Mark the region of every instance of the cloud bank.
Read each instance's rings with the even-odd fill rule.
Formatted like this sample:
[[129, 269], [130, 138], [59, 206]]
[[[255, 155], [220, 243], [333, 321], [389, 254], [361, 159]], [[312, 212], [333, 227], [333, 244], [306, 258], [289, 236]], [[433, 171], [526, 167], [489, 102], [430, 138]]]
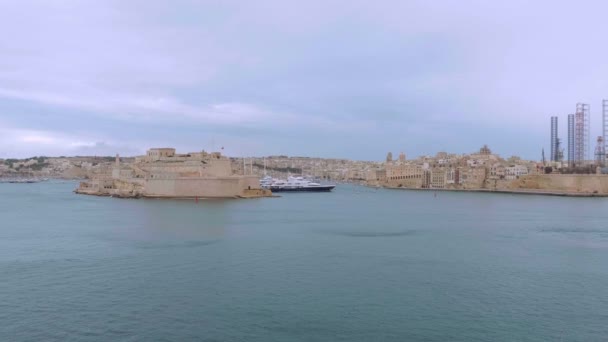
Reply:
[[603, 34], [608, 31], [608, 24], [602, 17], [608, 6], [600, 2], [513, 1], [506, 3], [467, 1], [435, 3], [424, 1], [312, 1], [304, 2], [286, 1], [98, 1], [26, 1], [0, 3], [0, 58], [0, 157], [33, 155], [141, 153], [148, 147], [167, 145], [190, 151], [224, 147], [232, 155], [288, 154], [380, 160], [387, 151], [404, 151], [411, 156], [439, 151], [470, 152], [485, 143], [501, 154], [539, 159], [541, 148], [548, 148], [550, 115], [560, 115], [560, 133], [564, 138], [566, 115], [573, 112], [577, 101], [592, 104], [592, 135], [599, 135], [601, 98], [608, 98], [606, 51]]

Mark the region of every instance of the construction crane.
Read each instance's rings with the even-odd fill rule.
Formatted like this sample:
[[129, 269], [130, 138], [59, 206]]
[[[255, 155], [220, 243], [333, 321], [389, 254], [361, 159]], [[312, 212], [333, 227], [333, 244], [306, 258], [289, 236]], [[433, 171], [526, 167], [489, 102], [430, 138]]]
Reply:
[[546, 164], [545, 156], [544, 147], [542, 150], [542, 163], [544, 167]]

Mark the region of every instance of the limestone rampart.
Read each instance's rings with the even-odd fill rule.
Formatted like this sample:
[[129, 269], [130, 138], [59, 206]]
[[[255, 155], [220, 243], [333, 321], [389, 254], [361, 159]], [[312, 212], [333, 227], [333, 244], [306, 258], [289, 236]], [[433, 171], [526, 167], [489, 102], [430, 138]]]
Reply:
[[218, 153], [191, 153], [184, 155], [175, 155], [175, 150], [170, 148], [150, 149], [146, 156], [138, 157], [134, 164], [121, 165], [118, 155], [110, 176], [103, 176], [97, 177], [88, 182], [82, 182], [76, 192], [78, 193], [105, 196], [128, 197], [189, 198], [200, 197], [202, 198], [261, 197], [272, 196], [271, 192], [260, 187], [259, 177], [234, 174], [231, 168], [230, 160]]
[[499, 190], [519, 190], [524, 189], [550, 191], [567, 193], [590, 194], [608, 194], [608, 175], [579, 175], [549, 174], [540, 174], [538, 175], [531, 175], [523, 176], [515, 180], [508, 184], [502, 189], [498, 187]]
[[210, 198], [217, 197], [240, 197], [244, 194], [243, 189], [259, 189], [259, 179], [256, 177], [225, 177], [223, 178], [186, 178], [164, 179], [149, 179], [146, 183], [144, 192], [146, 197], [170, 197], [174, 198], [183, 197], [206, 197]]

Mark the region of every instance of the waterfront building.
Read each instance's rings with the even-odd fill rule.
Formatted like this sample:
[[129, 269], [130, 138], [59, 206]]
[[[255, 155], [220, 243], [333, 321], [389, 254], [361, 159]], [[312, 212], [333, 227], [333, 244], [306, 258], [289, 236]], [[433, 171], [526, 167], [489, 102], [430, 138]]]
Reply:
[[411, 164], [402, 164], [398, 165], [390, 164], [386, 164], [386, 179], [389, 184], [396, 186], [416, 188], [422, 187], [423, 183], [424, 170], [422, 166]]
[[366, 179], [367, 177], [367, 172], [366, 170], [352, 169], [348, 169], [345, 171], [346, 177], [346, 179], [352, 181], [362, 181]]
[[446, 173], [446, 186], [449, 185], [453, 185], [458, 184], [458, 176], [457, 178], [458, 173], [458, 169], [450, 168]]
[[[476, 190], [502, 190], [509, 191], [515, 189], [538, 191], [555, 189], [568, 192], [591, 192], [594, 180], [588, 176], [560, 174], [559, 162], [552, 162], [553, 170], [552, 174], [544, 174], [546, 164], [524, 160], [516, 156], [510, 157], [506, 160], [491, 152], [490, 147], [485, 146], [471, 154], [450, 154], [442, 152], [433, 155], [422, 156], [408, 160], [400, 156], [395, 160], [391, 158], [382, 162], [363, 162], [339, 159], [304, 158], [283, 156], [266, 157], [269, 175], [277, 177], [276, 172], [293, 172], [294, 168], [297, 174], [308, 175], [314, 174], [326, 179], [339, 179], [343, 181], [364, 182], [368, 185], [394, 188]], [[252, 174], [262, 174], [263, 158], [253, 159]], [[243, 166], [242, 159], [236, 157], [233, 161], [233, 170]], [[572, 190], [579, 180], [588, 185]]]
[[461, 178], [461, 183], [465, 189], [478, 189], [483, 188], [487, 177], [487, 170], [484, 166], [479, 168], [471, 168], [463, 170], [460, 176]]
[[446, 169], [436, 168], [430, 171], [430, 188], [438, 189], [442, 189], [446, 187]]
[[511, 166], [505, 167], [505, 179], [509, 180], [513, 180], [517, 179], [521, 176], [528, 175], [529, 171], [527, 167], [523, 165], [513, 165]]
[[367, 171], [367, 182], [371, 184], [378, 185], [385, 183], [386, 183], [387, 179], [386, 174], [386, 169], [371, 169]]
[[[422, 156], [404, 163], [398, 162], [388, 162], [383, 165], [386, 172], [386, 180], [383, 184], [375, 172], [368, 177], [375, 184], [391, 187], [442, 189], [448, 188], [453, 189], [477, 189], [484, 188], [487, 180], [500, 180], [505, 178], [505, 161], [498, 156], [492, 153], [489, 146], [485, 145], [474, 153], [469, 155], [459, 155], [440, 152], [433, 156]], [[526, 162], [517, 157], [511, 157], [512, 165], [524, 165]], [[515, 174], [523, 174], [526, 167], [511, 171]]]

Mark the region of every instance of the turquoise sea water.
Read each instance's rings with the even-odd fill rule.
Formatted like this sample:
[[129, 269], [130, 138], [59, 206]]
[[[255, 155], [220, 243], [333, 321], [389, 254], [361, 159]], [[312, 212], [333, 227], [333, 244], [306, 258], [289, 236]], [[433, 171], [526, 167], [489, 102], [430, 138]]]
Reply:
[[608, 341], [608, 199], [567, 198], [518, 195], [380, 190], [342, 185], [332, 193], [288, 194], [272, 199], [183, 201], [163, 200], [128, 200], [72, 195], [75, 183], [50, 182], [35, 184], [0, 184], [0, 341]]

